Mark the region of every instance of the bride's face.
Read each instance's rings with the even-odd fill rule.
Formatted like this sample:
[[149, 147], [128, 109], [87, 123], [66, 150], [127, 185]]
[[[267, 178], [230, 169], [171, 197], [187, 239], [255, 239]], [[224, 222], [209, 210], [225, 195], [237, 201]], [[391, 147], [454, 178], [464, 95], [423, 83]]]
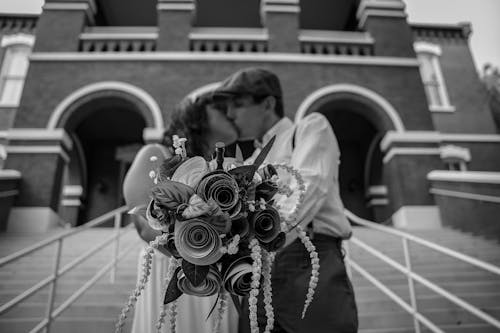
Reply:
[[227, 118], [223, 111], [217, 109], [212, 105], [208, 104], [206, 108], [208, 123], [210, 131], [209, 133], [210, 137], [214, 142], [221, 141], [228, 145], [236, 141], [238, 136], [236, 128], [232, 122]]

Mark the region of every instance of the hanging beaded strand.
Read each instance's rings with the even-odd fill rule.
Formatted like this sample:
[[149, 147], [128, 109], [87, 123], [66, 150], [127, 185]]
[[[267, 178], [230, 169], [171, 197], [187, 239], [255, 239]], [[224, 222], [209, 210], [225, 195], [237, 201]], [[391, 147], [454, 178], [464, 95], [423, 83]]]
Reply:
[[[308, 290], [302, 313], [302, 318], [304, 318], [305, 314], [313, 299], [315, 290], [319, 279], [319, 271], [320, 267], [318, 254], [315, 247], [311, 241], [307, 234], [297, 221], [298, 217], [298, 213], [303, 203], [305, 195], [305, 183], [299, 171], [287, 165], [279, 164], [274, 167], [283, 169], [294, 177], [298, 185], [299, 195], [296, 205], [292, 213], [287, 217], [282, 217], [283, 222], [282, 225], [282, 231], [289, 232], [296, 228], [297, 230], [298, 237], [304, 245], [310, 256], [312, 269], [311, 273], [311, 277], [309, 281]], [[294, 191], [288, 186], [286, 185], [281, 187], [281, 193], [290, 196]]]
[[[164, 289], [163, 287], [164, 293], [164, 295], [166, 291], [175, 271], [180, 264], [180, 261], [173, 257], [172, 256], [169, 260], [168, 269], [166, 277], [164, 283]], [[163, 304], [162, 303], [161, 308], [159, 315], [158, 321], [156, 325], [157, 333], [161, 333], [161, 330], [163, 326], [167, 313], [168, 305]]]
[[272, 304], [272, 290], [271, 277], [272, 267], [274, 262], [275, 256], [275, 252], [268, 252], [263, 250], [264, 255], [262, 256], [264, 261], [263, 266], [263, 285], [264, 307], [265, 311], [267, 320], [265, 329], [264, 333], [269, 333], [273, 330], [274, 326], [274, 310]]
[[129, 297], [127, 304], [123, 307], [118, 321], [115, 327], [115, 333], [121, 333], [127, 317], [127, 313], [131, 310], [144, 289], [147, 282], [148, 282], [151, 271], [151, 267], [152, 259], [154, 255], [154, 249], [156, 249], [161, 245], [166, 244], [168, 234], [163, 234], [156, 237], [155, 240], [151, 241], [145, 250], [145, 253], [143, 257], [143, 268], [141, 273], [141, 277], [132, 293]]
[[259, 292], [262, 264], [261, 248], [258, 243], [257, 239], [253, 238], [250, 242], [249, 247], [251, 250], [251, 258], [253, 259], [252, 272], [252, 276], [251, 289], [249, 299], [249, 309], [250, 325], [251, 333], [259, 333], [258, 323], [257, 318], [257, 299]]

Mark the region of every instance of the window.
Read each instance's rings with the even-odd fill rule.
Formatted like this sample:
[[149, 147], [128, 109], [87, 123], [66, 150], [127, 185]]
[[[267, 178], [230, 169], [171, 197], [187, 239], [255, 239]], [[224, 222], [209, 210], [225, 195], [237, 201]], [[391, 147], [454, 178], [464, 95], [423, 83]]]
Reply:
[[450, 104], [439, 61], [439, 58], [441, 54], [441, 48], [437, 45], [424, 42], [417, 42], [414, 46], [420, 65], [420, 71], [430, 110], [438, 112], [454, 112], [454, 107]]
[[4, 55], [0, 72], [0, 105], [18, 105], [20, 100], [25, 78], [29, 64], [28, 57], [34, 42], [34, 37], [30, 35], [20, 34], [10, 35], [2, 37], [1, 47], [5, 49]]

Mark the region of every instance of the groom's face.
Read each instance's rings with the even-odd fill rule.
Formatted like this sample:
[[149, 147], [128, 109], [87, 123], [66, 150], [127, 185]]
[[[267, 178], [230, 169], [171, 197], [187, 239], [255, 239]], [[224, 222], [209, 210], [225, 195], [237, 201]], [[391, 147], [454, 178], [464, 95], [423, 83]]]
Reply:
[[245, 96], [235, 97], [227, 102], [227, 116], [235, 125], [238, 131], [240, 141], [241, 140], [248, 140], [259, 139], [263, 131], [263, 121], [262, 117], [264, 109], [263, 103], [256, 103], [251, 95], [247, 95]]

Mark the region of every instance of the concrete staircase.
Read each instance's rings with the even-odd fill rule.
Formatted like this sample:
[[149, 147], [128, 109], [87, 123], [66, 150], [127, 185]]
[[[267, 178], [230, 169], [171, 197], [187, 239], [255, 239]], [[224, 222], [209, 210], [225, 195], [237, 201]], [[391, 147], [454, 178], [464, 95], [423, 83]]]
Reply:
[[[129, 253], [118, 266], [116, 284], [109, 284], [109, 274], [90, 289], [56, 320], [52, 327], [52, 332], [91, 333], [113, 332], [114, 325], [121, 308], [135, 284], [138, 253], [143, 243], [137, 243], [136, 248]], [[455, 293], [495, 317], [500, 318], [500, 278], [420, 246], [411, 246], [413, 267], [415, 271], [446, 289]], [[396, 304], [361, 276], [353, 272], [353, 282], [360, 315], [360, 333], [393, 333], [414, 332], [412, 318]], [[51, 273], [54, 248], [53, 246], [0, 269], [0, 304], [3, 304]], [[465, 312], [426, 288], [417, 284], [418, 304], [420, 310], [446, 332], [498, 332], [479, 319]], [[500, 247], [499, 243], [448, 229], [439, 230], [411, 232], [419, 236], [500, 266]], [[27, 332], [43, 319], [48, 292], [45, 288], [0, 317], [0, 332]], [[366, 252], [351, 245], [351, 257], [409, 303], [407, 278]], [[113, 249], [111, 245], [62, 278], [58, 284], [56, 307], [90, 278], [98, 269], [106, 264], [111, 257]], [[111, 235], [112, 229], [96, 228], [70, 238], [64, 244], [62, 266]], [[403, 263], [402, 246], [398, 238], [363, 228], [357, 227], [354, 232], [357, 237], [385, 253], [398, 262]], [[27, 246], [49, 235], [24, 235], [0, 234], [0, 257]], [[121, 243], [121, 249], [139, 239], [133, 231]], [[131, 330], [129, 321], [125, 332]]]
[[[469, 264], [411, 242], [410, 251], [413, 270], [442, 288], [460, 297], [494, 317], [500, 320], [500, 276], [476, 268]], [[376, 288], [362, 276], [353, 270], [353, 281], [360, 318], [360, 333], [401, 333], [414, 332], [412, 317], [387, 296]], [[416, 282], [417, 306], [420, 312], [439, 327], [446, 332], [467, 332], [482, 333], [499, 331], [480, 319], [455, 305], [426, 287]], [[406, 231], [425, 239], [498, 266], [500, 266], [500, 243], [450, 229], [440, 230]], [[408, 303], [410, 303], [408, 280], [403, 274], [357, 246], [351, 245], [350, 250], [352, 258], [366, 270], [377, 278]], [[356, 237], [385, 254], [399, 263], [404, 265], [403, 247], [401, 238], [359, 227], [353, 232]], [[423, 328], [421, 332], [429, 332]]]

